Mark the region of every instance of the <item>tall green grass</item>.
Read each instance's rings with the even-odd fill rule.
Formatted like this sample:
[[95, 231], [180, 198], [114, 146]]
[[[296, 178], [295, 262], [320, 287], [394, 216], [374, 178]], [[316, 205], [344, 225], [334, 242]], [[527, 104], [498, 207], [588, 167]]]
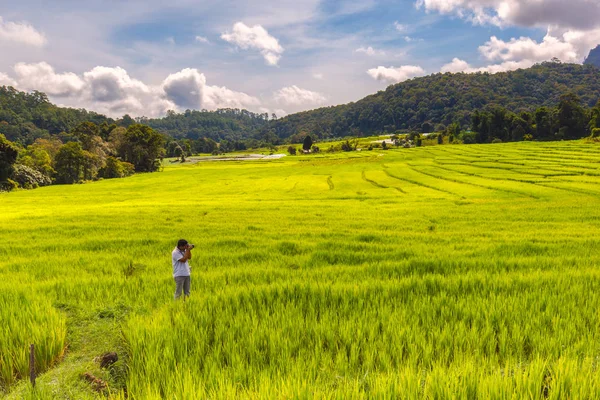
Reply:
[[[433, 146], [424, 148], [290, 157], [268, 162], [205, 163], [165, 168], [165, 172], [85, 185], [51, 187], [0, 195], [0, 288], [1, 315], [11, 328], [0, 334], [2, 356], [23, 354], [32, 340], [51, 356], [41, 369], [49, 369], [65, 349], [65, 325], [72, 333], [82, 329], [80, 315], [90, 322], [114, 318], [115, 332], [127, 350], [127, 396], [134, 399], [259, 398], [596, 398], [600, 393], [598, 380], [600, 285], [600, 147], [582, 142], [522, 143], [480, 146]], [[192, 296], [188, 302], [174, 302], [169, 253], [181, 236], [197, 244], [192, 263]], [[4, 391], [24, 373], [3, 364]], [[39, 328], [39, 337], [19, 339], [30, 323]], [[112, 387], [110, 395], [125, 398], [125, 392]], [[55, 334], [48, 326], [63, 326]]]

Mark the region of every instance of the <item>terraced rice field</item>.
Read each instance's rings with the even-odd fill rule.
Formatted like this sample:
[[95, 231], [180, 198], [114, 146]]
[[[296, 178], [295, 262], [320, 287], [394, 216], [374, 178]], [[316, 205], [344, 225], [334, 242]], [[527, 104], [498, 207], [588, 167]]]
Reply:
[[[600, 146], [583, 142], [559, 142], [433, 147], [325, 155], [301, 156], [249, 163], [226, 162], [167, 167], [164, 172], [76, 186], [59, 186], [0, 195], [0, 389], [10, 398], [91, 398], [102, 396], [139, 399], [254, 398], [528, 398], [532, 399], [595, 398], [600, 397], [600, 268]], [[192, 296], [187, 302], [173, 302], [170, 253], [180, 236], [197, 244], [192, 264]], [[35, 391], [19, 379], [26, 375], [26, 348], [31, 341], [38, 345], [41, 374]], [[93, 358], [106, 351], [118, 351], [122, 358], [111, 369], [101, 370]], [[89, 371], [109, 385], [97, 390], [80, 376]]]

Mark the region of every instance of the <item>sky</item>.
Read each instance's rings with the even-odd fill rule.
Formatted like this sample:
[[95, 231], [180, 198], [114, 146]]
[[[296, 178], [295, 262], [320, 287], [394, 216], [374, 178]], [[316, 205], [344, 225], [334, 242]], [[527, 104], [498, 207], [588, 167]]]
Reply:
[[486, 71], [492, 73], [524, 68], [556, 57], [564, 62], [582, 63], [590, 50], [600, 43], [600, 2], [596, 0], [367, 0], [356, 1], [306, 0], [249, 1], [227, 0], [19, 0], [0, 0], [0, 85], [11, 85], [21, 90], [45, 92], [53, 102], [60, 105], [97, 111], [115, 117], [123, 115], [161, 117], [169, 110], [237, 108], [279, 116], [320, 107], [352, 102], [399, 82], [433, 73]]

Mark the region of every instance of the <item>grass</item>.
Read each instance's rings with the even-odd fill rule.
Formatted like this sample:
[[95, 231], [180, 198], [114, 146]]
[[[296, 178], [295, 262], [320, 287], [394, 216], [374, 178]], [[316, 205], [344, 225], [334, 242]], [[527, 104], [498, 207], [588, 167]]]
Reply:
[[[164, 172], [74, 186], [55, 186], [0, 195], [0, 315], [4, 323], [0, 331], [0, 388], [10, 398], [209, 398], [596, 398], [600, 393], [598, 358], [600, 354], [600, 253], [600, 146], [582, 141], [570, 142], [428, 147], [288, 157], [279, 160], [166, 165]], [[170, 251], [181, 236], [197, 244], [192, 263], [192, 296], [188, 302], [173, 302]], [[30, 341], [37, 344], [40, 373], [36, 390], [20, 379], [26, 374], [26, 352]], [[110, 369], [101, 369], [93, 359], [107, 351], [118, 351], [121, 360]], [[81, 375], [88, 372], [108, 383], [98, 394]]]

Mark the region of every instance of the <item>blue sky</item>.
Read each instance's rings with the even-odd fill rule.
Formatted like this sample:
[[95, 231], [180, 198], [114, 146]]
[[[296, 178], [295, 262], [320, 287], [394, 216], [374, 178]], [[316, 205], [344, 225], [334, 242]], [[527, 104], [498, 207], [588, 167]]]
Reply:
[[46, 91], [57, 104], [93, 109], [116, 117], [126, 113], [136, 116], [161, 116], [169, 109], [181, 111], [187, 108], [209, 109], [235, 107], [281, 115], [318, 107], [354, 101], [403, 80], [438, 72], [497, 72], [526, 67], [556, 57], [566, 62], [582, 62], [591, 48], [600, 43], [600, 5], [594, 0], [555, 0], [371, 0], [359, 1], [282, 0], [275, 2], [256, 1], [130, 0], [54, 0], [22, 0], [4, 6], [0, 11], [0, 84], [10, 84], [20, 89]]

